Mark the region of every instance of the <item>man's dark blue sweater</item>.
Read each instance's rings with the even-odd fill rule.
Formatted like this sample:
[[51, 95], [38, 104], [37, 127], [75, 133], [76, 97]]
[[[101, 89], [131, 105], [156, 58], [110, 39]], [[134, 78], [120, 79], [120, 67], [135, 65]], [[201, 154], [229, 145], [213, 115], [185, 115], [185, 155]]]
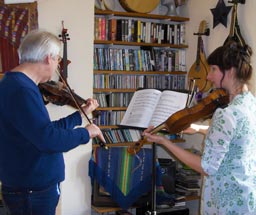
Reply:
[[78, 146], [78, 145], [87, 143], [90, 139], [88, 131], [84, 128], [73, 128], [78, 125], [81, 125], [82, 121], [79, 111], [57, 121], [51, 121], [48, 113], [43, 101], [42, 96], [36, 84], [24, 74], [19, 72], [8, 72], [0, 82], [0, 180], [3, 185], [13, 187], [13, 188], [39, 190], [62, 181], [65, 179], [63, 152], [66, 152]]

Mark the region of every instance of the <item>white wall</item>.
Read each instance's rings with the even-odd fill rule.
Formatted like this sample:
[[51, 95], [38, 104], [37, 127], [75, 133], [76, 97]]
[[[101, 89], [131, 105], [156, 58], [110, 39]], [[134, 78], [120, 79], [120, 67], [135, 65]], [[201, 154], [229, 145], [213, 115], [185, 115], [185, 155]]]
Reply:
[[[197, 37], [192, 34], [197, 32], [201, 20], [205, 20], [208, 22], [210, 30], [210, 37], [203, 36], [205, 50], [207, 57], [214, 49], [223, 44], [229, 33], [231, 18], [232, 11], [230, 11], [227, 21], [227, 29], [223, 24], [219, 24], [213, 29], [213, 16], [210, 10], [211, 9], [216, 7], [218, 0], [188, 0], [186, 8], [184, 8], [184, 15], [189, 16], [190, 20], [186, 30], [187, 30], [186, 34], [189, 47], [187, 54], [187, 60], [188, 70], [196, 58], [196, 51]], [[256, 1], [247, 0], [245, 5], [238, 4], [238, 22], [240, 27], [241, 33], [245, 40], [252, 48], [255, 53], [252, 57], [252, 62], [253, 68], [256, 68], [256, 42], [253, 35], [256, 35], [256, 29], [252, 27], [252, 23], [255, 18], [256, 5]], [[228, 0], [224, 0], [226, 6], [232, 6], [232, 4], [228, 3]], [[252, 85], [253, 91], [255, 91], [255, 84]], [[253, 76], [254, 81], [255, 79], [255, 72]]]
[[[94, 0], [38, 0], [39, 24], [41, 28], [44, 28], [58, 35], [62, 31], [61, 21], [64, 20], [64, 24], [67, 29], [71, 39], [68, 43], [68, 58], [71, 62], [68, 67], [69, 76], [68, 81], [77, 94], [85, 98], [92, 97], [93, 51], [93, 26]], [[71, 215], [90, 214], [90, 179], [88, 176], [88, 166], [87, 166], [91, 151], [91, 144], [79, 147], [65, 154], [66, 168], [66, 179], [62, 186], [62, 196], [59, 207], [62, 215]], [[180, 8], [181, 14], [190, 18], [187, 28], [186, 35], [189, 48], [187, 51], [187, 65], [188, 70], [195, 60], [196, 56], [196, 49], [197, 37], [192, 34], [198, 31], [198, 27], [201, 20], [205, 19], [209, 23], [210, 31], [210, 37], [204, 37], [205, 50], [207, 55], [217, 47], [223, 43], [229, 32], [231, 11], [228, 17], [228, 27], [226, 28], [221, 24], [217, 25], [213, 30], [213, 18], [210, 9], [216, 7], [218, 0], [188, 0], [186, 5]], [[247, 0], [245, 5], [239, 5], [238, 10], [238, 18], [242, 34], [248, 44], [251, 45], [254, 51], [256, 50], [256, 42], [253, 37], [256, 35], [256, 30], [253, 26], [253, 22], [256, 9], [256, 1]], [[49, 110], [53, 119], [60, 117], [74, 111], [66, 107], [57, 107], [50, 104]], [[201, 141], [200, 136], [195, 138], [188, 137], [187, 144], [197, 146]], [[254, 54], [253, 59], [253, 67], [256, 67], [256, 59]], [[230, 5], [227, 0], [224, 0], [226, 5]]]
[[[73, 90], [74, 89], [76, 93], [84, 98], [92, 97], [93, 52], [94, 0], [38, 0], [39, 27], [50, 31], [57, 35], [61, 33], [62, 29], [61, 21], [64, 20], [64, 25], [68, 30], [70, 38], [67, 42], [68, 54], [68, 58], [71, 62], [68, 66], [68, 82]], [[90, 198], [91, 190], [90, 179], [88, 176], [88, 162], [91, 152], [91, 143], [84, 146], [81, 146], [65, 154], [66, 170], [66, 181], [61, 185], [62, 191], [59, 209], [62, 215], [80, 215], [91, 214], [91, 203]], [[51, 117], [55, 119], [63, 116], [74, 111], [73, 109], [66, 107], [61, 107], [48, 104]]]

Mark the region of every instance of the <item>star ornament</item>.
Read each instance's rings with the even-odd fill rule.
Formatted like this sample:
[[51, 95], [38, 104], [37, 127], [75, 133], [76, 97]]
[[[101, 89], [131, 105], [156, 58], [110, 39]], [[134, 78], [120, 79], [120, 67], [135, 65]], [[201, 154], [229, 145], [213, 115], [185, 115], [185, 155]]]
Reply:
[[210, 9], [212, 13], [214, 18], [213, 21], [213, 28], [220, 23], [224, 25], [226, 28], [227, 26], [227, 17], [232, 7], [233, 6], [226, 6], [223, 0], [219, 0], [216, 6], [216, 8]]

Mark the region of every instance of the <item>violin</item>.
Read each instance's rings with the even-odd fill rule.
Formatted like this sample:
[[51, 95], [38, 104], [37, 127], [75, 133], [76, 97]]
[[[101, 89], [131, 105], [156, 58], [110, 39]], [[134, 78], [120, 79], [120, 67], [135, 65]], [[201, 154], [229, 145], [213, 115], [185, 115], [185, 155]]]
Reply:
[[[189, 108], [185, 108], [171, 115], [166, 121], [154, 128], [151, 132], [151, 134], [157, 133], [161, 130], [165, 130], [171, 134], [175, 134], [179, 133], [190, 126], [190, 124], [197, 121], [201, 119], [206, 119], [211, 118], [213, 114], [217, 108], [223, 108], [228, 105], [229, 101], [229, 96], [224, 89], [216, 89], [211, 92], [208, 96], [204, 98], [197, 104]], [[137, 154], [143, 145], [148, 142], [144, 136], [140, 141], [133, 144], [127, 148], [128, 153], [133, 154]]]
[[[44, 83], [40, 83], [38, 86], [43, 98], [45, 104], [52, 103], [59, 106], [68, 105], [72, 107], [77, 109], [76, 101], [79, 106], [80, 107], [86, 104], [87, 100], [84, 99], [78, 95], [73, 91], [73, 95], [75, 98], [76, 102], [74, 100], [71, 96], [69, 92], [69, 89], [61, 82], [49, 81]], [[97, 118], [100, 114], [99, 111], [94, 111], [92, 112], [93, 118]]]

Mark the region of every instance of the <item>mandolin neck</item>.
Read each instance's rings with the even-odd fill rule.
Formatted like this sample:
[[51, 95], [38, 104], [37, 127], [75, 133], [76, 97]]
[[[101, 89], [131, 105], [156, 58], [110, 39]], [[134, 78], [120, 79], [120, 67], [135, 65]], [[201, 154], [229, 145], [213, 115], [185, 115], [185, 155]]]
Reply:
[[246, 44], [244, 39], [241, 34], [239, 25], [238, 24], [237, 11], [237, 7], [238, 3], [234, 3], [233, 5], [232, 16], [231, 20], [230, 31], [228, 37], [225, 41], [224, 43], [225, 45], [228, 41], [232, 40], [230, 41], [235, 41], [240, 43], [240, 44], [244, 46]]
[[202, 38], [200, 34], [198, 37], [197, 46], [197, 52], [196, 61], [196, 65], [199, 65], [200, 63], [200, 59], [201, 45]]
[[235, 33], [235, 28], [237, 20], [237, 4], [234, 4], [233, 7], [232, 14], [231, 23], [229, 35], [230, 37], [234, 37]]

